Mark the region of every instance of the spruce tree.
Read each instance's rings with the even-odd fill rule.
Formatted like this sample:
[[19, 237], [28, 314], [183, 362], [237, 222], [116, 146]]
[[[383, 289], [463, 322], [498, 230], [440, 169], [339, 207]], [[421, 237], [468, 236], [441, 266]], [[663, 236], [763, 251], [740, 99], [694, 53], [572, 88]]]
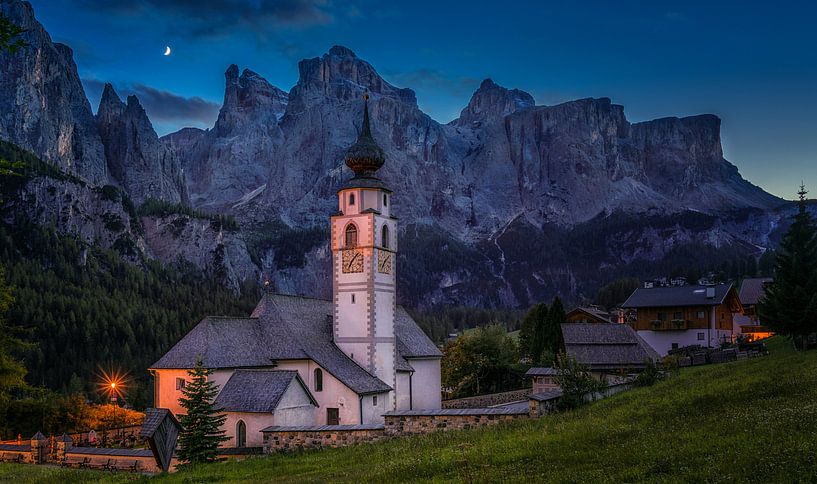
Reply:
[[807, 337], [817, 331], [817, 229], [814, 221], [806, 209], [805, 187], [801, 186], [799, 197], [799, 209], [789, 230], [784, 237], [776, 254], [773, 284], [766, 291], [765, 297], [758, 304], [758, 311], [763, 323], [777, 333], [790, 337], [804, 349], [807, 347]]
[[535, 362], [538, 357], [535, 347], [539, 347], [539, 353], [541, 353], [541, 342], [537, 340], [536, 331], [539, 321], [546, 317], [548, 308], [544, 303], [533, 304], [526, 314], [522, 322], [518, 339], [520, 355]]
[[198, 360], [195, 367], [187, 372], [192, 379], [182, 391], [183, 397], [179, 400], [182, 407], [186, 410], [186, 414], [181, 416], [180, 423], [182, 428], [178, 441], [180, 446], [178, 454], [180, 460], [189, 464], [211, 462], [215, 461], [220, 443], [228, 440], [222, 427], [227, 417], [214, 408], [214, 399], [218, 393], [218, 389], [214, 382], [207, 380], [212, 370], [205, 368], [201, 360]]
[[548, 313], [546, 328], [546, 338], [547, 344], [546, 348], [554, 357], [563, 350], [563, 338], [561, 325], [567, 322], [566, 315], [563, 305], [559, 297], [555, 296]]

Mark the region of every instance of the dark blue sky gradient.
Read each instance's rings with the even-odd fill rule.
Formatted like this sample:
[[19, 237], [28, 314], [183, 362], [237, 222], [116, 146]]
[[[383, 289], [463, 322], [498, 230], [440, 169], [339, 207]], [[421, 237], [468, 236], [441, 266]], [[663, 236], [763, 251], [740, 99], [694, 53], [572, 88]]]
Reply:
[[[460, 2], [408, 1], [404, 2], [307, 0], [152, 0], [134, 1], [98, 0], [32, 0], [37, 16], [55, 40], [71, 45], [95, 110], [103, 82], [112, 82], [122, 94], [138, 94], [160, 135], [185, 126], [211, 127], [223, 96], [225, 70], [232, 62], [255, 71], [286, 91], [298, 80], [297, 60], [321, 55], [336, 43], [349, 47], [394, 85], [415, 89], [420, 107], [441, 123], [455, 119], [483, 78], [490, 77], [503, 86], [529, 91], [541, 105], [585, 97], [608, 97], [623, 106], [630, 121], [713, 112], [721, 117], [725, 157], [737, 165], [744, 177], [781, 197], [792, 198], [802, 178], [817, 193], [817, 2], [612, 2], [478, 1]], [[162, 56], [166, 44], [173, 48], [172, 56]]]

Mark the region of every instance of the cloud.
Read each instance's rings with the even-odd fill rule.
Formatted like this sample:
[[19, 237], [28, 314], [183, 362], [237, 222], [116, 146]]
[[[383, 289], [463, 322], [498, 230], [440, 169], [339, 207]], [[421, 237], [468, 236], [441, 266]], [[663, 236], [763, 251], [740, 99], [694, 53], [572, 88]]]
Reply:
[[[197, 97], [185, 97], [174, 93], [138, 83], [131, 84], [113, 85], [117, 93], [123, 100], [130, 95], [136, 95], [152, 122], [167, 124], [182, 124], [186, 123], [198, 126], [211, 126], [217, 117], [220, 108], [219, 104]], [[98, 106], [105, 83], [96, 79], [82, 79], [88, 97], [93, 106]]]
[[197, 38], [216, 38], [243, 31], [250, 31], [262, 37], [272, 35], [275, 29], [280, 27], [301, 28], [332, 23], [334, 19], [328, 8], [328, 0], [129, 0], [121, 1], [99, 0], [78, 0], [84, 6], [115, 15], [131, 17], [144, 17], [158, 20], [169, 18], [174, 19], [172, 26], [175, 32], [182, 32]]
[[432, 91], [438, 91], [457, 96], [472, 94], [478, 87], [481, 81], [478, 79], [470, 77], [449, 76], [437, 70], [421, 68], [416, 70], [403, 72], [393, 72], [385, 74], [389, 81], [397, 85], [411, 88], [415, 90]]

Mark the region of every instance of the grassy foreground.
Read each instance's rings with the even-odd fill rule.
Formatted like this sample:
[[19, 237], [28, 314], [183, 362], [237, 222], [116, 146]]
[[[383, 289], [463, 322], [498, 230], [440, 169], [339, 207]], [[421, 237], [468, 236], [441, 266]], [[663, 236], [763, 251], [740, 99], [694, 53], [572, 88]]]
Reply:
[[623, 393], [573, 412], [491, 428], [392, 440], [388, 442], [326, 451], [264, 457], [238, 462], [219, 463], [152, 478], [7, 464], [0, 465], [0, 480], [27, 482], [47, 481], [82, 482], [140, 480], [153, 483], [192, 482], [415, 481], [424, 480], [445, 481], [656, 482], [817, 482], [817, 351], [795, 353], [779, 338], [771, 343], [772, 356], [725, 364], [686, 369], [677, 376], [655, 386]]

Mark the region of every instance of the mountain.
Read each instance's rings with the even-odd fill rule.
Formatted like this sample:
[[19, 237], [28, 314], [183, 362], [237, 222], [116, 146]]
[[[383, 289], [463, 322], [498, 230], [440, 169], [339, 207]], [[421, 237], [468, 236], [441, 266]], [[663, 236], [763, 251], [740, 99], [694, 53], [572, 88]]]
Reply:
[[[621, 107], [607, 98], [587, 98], [550, 106], [536, 105], [530, 94], [484, 80], [456, 120], [441, 125], [419, 109], [414, 91], [389, 84], [371, 65], [346, 47], [334, 46], [324, 55], [299, 62], [299, 79], [288, 93], [249, 70], [232, 65], [226, 70], [224, 102], [214, 126], [207, 130], [187, 128], [158, 139], [136, 97], [123, 102], [108, 87], [94, 119], [75, 72], [38, 23], [26, 2], [2, 2], [4, 12], [32, 29], [27, 35], [32, 46], [9, 58], [15, 69], [0, 71], [0, 93], [6, 101], [2, 125], [26, 128], [0, 131], [0, 137], [32, 151], [89, 184], [85, 189], [65, 181], [32, 179], [16, 206], [43, 223], [56, 218], [60, 230], [92, 235], [109, 246], [126, 236], [137, 253], [169, 262], [180, 258], [220, 276], [234, 289], [245, 279], [268, 278], [277, 291], [325, 296], [330, 292], [327, 216], [337, 208], [336, 188], [351, 175], [342, 157], [359, 132], [364, 92], [369, 94], [373, 134], [388, 159], [379, 174], [395, 192], [393, 211], [400, 217], [400, 298], [407, 305], [459, 304], [520, 307], [559, 294], [575, 302], [591, 295], [602, 284], [621, 275], [652, 276], [665, 272], [713, 268], [754, 257], [774, 246], [789, 209], [784, 202], [746, 181], [722, 154], [719, 119], [713, 114], [630, 123]], [[98, 198], [104, 185], [113, 185], [137, 205], [133, 213], [118, 214], [123, 220], [133, 218], [143, 232], [113, 233], [99, 220], [111, 211]], [[70, 120], [75, 149], [66, 151], [56, 137]], [[53, 114], [30, 123], [32, 105], [53, 106]], [[35, 68], [53, 73], [59, 89], [38, 81]], [[231, 214], [239, 228], [227, 230], [214, 214]], [[81, 204], [55, 199], [68, 189]], [[26, 98], [15, 97], [18, 90], [31, 93]]]
[[26, 30], [22, 38], [29, 46], [15, 53], [0, 52], [0, 138], [14, 143], [58, 165], [68, 172], [79, 175], [93, 182], [105, 182], [107, 178], [104, 152], [91, 109], [79, 78], [71, 49], [64, 44], [53, 43], [49, 35], [34, 17], [30, 3], [4, 0], [0, 4], [0, 10], [10, 21]]
[[141, 204], [149, 198], [159, 199], [174, 202], [188, 202], [186, 187], [175, 152], [160, 141], [137, 97], [129, 96], [126, 104], [122, 102], [110, 84], [106, 83], [96, 115], [96, 122], [103, 144], [110, 178], [122, 186], [136, 204]]

